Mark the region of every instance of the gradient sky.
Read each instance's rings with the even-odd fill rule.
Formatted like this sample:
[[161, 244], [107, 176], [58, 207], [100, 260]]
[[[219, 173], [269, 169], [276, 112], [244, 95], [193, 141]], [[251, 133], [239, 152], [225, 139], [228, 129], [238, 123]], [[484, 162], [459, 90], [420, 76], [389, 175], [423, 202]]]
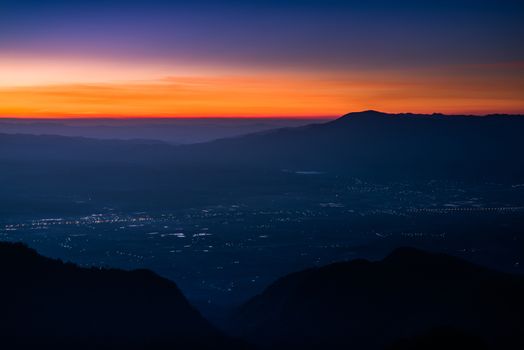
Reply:
[[524, 113], [524, 1], [484, 0], [370, 1], [302, 0], [232, 1], [92, 0], [88, 1], [0, 0], [0, 116], [19, 117], [156, 116], [210, 117], [215, 116], [333, 116], [356, 110], [375, 109], [391, 112], [496, 113]]

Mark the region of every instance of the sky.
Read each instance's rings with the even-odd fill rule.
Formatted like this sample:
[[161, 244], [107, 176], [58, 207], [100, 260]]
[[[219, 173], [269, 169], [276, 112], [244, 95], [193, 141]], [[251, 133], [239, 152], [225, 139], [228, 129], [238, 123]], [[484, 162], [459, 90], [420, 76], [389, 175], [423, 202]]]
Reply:
[[352, 111], [374, 109], [389, 112], [450, 113], [455, 114], [524, 113], [524, 2], [507, 0], [423, 0], [415, 1], [293, 0], [239, 1], [91, 0], [87, 1], [33, 0], [0, 0], [0, 117], [332, 117]]

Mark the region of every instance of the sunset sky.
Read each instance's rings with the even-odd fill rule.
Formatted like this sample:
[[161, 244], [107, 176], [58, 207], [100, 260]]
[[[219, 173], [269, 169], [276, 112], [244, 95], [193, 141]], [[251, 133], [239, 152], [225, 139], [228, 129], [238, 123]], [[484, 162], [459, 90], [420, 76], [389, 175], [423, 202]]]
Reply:
[[0, 0], [0, 116], [9, 117], [250, 117], [305, 117], [334, 116], [357, 110], [374, 109], [390, 112], [459, 113], [481, 114], [492, 113], [524, 113], [524, 3], [520, 1], [436, 1], [368, 1], [302, 0], [232, 1], [92, 0], [88, 1]]

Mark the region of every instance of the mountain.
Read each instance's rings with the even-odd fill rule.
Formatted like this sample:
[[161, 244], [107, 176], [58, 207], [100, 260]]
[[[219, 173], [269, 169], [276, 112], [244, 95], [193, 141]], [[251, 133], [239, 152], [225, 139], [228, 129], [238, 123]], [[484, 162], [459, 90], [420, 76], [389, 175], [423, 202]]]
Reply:
[[134, 118], [128, 119], [124, 118], [118, 119], [111, 118], [33, 119], [0, 118], [0, 129], [2, 133], [12, 134], [55, 135], [101, 139], [109, 139], [130, 140], [139, 139], [160, 141], [172, 144], [185, 144], [210, 141], [215, 139], [238, 136], [244, 134], [284, 127], [305, 125], [321, 120], [282, 117], [284, 118]]
[[233, 203], [254, 193], [281, 193], [293, 187], [308, 190], [294, 174], [323, 174], [331, 178], [357, 178], [372, 182], [403, 182], [415, 184], [438, 180], [477, 183], [493, 182], [511, 184], [524, 183], [524, 137], [524, 116], [495, 115], [482, 117], [402, 114], [394, 115], [370, 111], [349, 114], [331, 122], [284, 128], [199, 144], [177, 146], [150, 141], [101, 140], [77, 137], [0, 134], [0, 180], [4, 185], [0, 190], [0, 213], [12, 216], [38, 213], [43, 215], [89, 213], [99, 207], [121, 208], [125, 210], [163, 210], [200, 205], [219, 205], [229, 201]]
[[373, 111], [346, 114], [335, 121], [294, 128], [286, 128], [234, 138], [215, 141], [208, 144], [194, 145], [186, 150], [193, 152], [193, 160], [200, 151], [200, 159], [215, 159], [219, 156], [220, 162], [243, 163], [264, 167], [294, 170], [312, 170], [346, 174], [368, 178], [392, 179], [430, 179], [439, 178], [452, 179], [512, 181], [524, 179], [524, 159], [518, 155], [524, 150], [524, 120], [523, 116], [493, 115], [483, 117], [404, 114], [389, 114]]
[[[492, 271], [450, 256], [430, 253], [410, 248], [399, 248], [381, 261], [375, 262], [361, 260], [339, 263], [295, 273], [280, 279], [238, 309], [232, 317], [232, 328], [235, 333], [267, 349], [382, 349], [390, 345], [395, 349], [427, 349], [422, 344], [437, 344], [448, 339], [447, 345], [440, 348], [455, 348], [458, 343], [480, 344], [497, 349], [521, 349], [524, 345], [524, 278]], [[439, 334], [441, 329], [450, 330]]]
[[373, 111], [366, 111], [349, 114], [330, 122], [283, 128], [198, 144], [175, 146], [147, 141], [101, 140], [53, 136], [18, 135], [0, 134], [0, 161], [22, 162], [27, 161], [45, 161], [90, 162], [99, 164], [116, 163], [162, 164], [163, 169], [228, 168], [248, 168], [281, 171], [314, 171], [385, 180], [425, 180], [437, 178], [459, 180], [494, 181], [507, 181], [512, 182], [524, 180], [524, 158], [519, 156], [524, 149], [524, 116], [492, 115], [483, 117], [405, 114], [389, 114]]
[[158, 160], [162, 157], [173, 152], [174, 146], [157, 141], [147, 140], [103, 140], [81, 137], [73, 137], [53, 135], [7, 134], [0, 134], [0, 161], [31, 162], [65, 161], [70, 162], [88, 161], [100, 164], [107, 162], [130, 162], [135, 163], [147, 160]]
[[0, 318], [0, 347], [7, 349], [43, 348], [56, 349], [162, 349], [166, 348], [199, 349], [237, 349], [244, 348], [240, 344], [224, 336], [210, 325], [188, 302], [174, 283], [162, 278], [147, 270], [126, 271], [113, 269], [81, 268], [75, 265], [43, 257], [22, 244], [0, 243], [0, 300], [2, 307]]

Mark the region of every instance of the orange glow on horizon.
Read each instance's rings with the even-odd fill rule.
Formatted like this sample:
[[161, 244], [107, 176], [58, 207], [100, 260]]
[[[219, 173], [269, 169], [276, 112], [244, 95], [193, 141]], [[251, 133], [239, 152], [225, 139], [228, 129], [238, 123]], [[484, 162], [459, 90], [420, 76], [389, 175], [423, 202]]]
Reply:
[[67, 64], [39, 62], [33, 65], [29, 62], [17, 63], [0, 59], [0, 116], [24, 118], [103, 117], [314, 117], [338, 116], [350, 111], [372, 109], [396, 112], [430, 113], [437, 112], [457, 114], [524, 113], [524, 75], [521, 63], [505, 65], [456, 67], [420, 70], [386, 71], [359, 70], [338, 72], [267, 72], [254, 70], [250, 72], [227, 72], [227, 70], [174, 67], [106, 64]]

